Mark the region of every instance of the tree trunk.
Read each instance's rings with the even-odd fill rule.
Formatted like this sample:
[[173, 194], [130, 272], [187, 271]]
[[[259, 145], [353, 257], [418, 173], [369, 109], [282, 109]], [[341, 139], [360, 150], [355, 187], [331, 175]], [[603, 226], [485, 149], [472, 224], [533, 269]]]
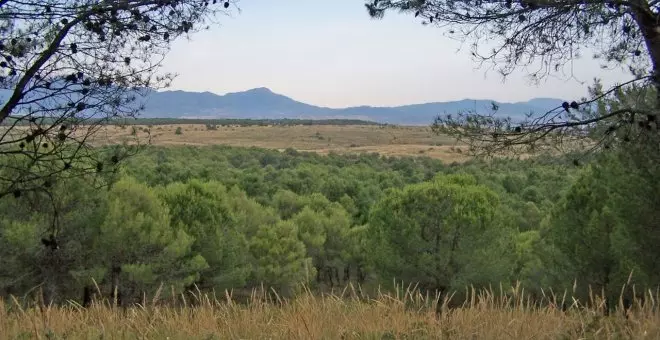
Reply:
[[363, 284], [366, 280], [366, 274], [362, 265], [358, 265], [356, 271], [357, 269], [357, 276], [358, 282], [359, 284]]
[[647, 50], [651, 59], [652, 69], [652, 81], [656, 91], [656, 109], [660, 108], [660, 24], [658, 23], [658, 19], [648, 6], [648, 2], [639, 0], [631, 7], [633, 18], [637, 24], [643, 36]]
[[334, 266], [329, 266], [329, 270], [331, 285], [331, 287], [334, 286], [335, 281], [336, 282], [338, 287], [341, 283], [339, 280], [338, 271], [336, 267]]
[[117, 306], [121, 305], [121, 294], [119, 286], [120, 285], [119, 278], [121, 271], [121, 267], [116, 265], [111, 267], [111, 294], [112, 304]]
[[82, 306], [85, 308], [89, 307], [91, 305], [92, 301], [92, 290], [90, 286], [85, 286], [83, 290], [83, 297]]

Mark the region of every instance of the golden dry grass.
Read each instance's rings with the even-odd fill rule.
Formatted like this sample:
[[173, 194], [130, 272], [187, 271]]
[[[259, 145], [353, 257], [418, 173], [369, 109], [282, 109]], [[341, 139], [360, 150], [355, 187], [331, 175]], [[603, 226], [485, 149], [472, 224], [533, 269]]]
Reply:
[[279, 300], [281, 304], [264, 302], [264, 295], [254, 294], [249, 304], [236, 304], [228, 297], [220, 301], [206, 296], [198, 298], [196, 307], [180, 304], [175, 307], [167, 307], [154, 300], [139, 306], [123, 309], [100, 303], [85, 310], [72, 302], [69, 306], [37, 308], [20, 307], [16, 300], [0, 305], [0, 334], [3, 339], [284, 339], [656, 339], [660, 338], [660, 316], [655, 307], [635, 307], [627, 319], [619, 313], [606, 317], [588, 309], [572, 308], [564, 312], [552, 307], [534, 307], [525, 302], [524, 293], [497, 297], [487, 291], [477, 293], [473, 291], [462, 307], [449, 310], [437, 315], [431, 299], [411, 290], [401, 291], [394, 294], [380, 294], [374, 299], [367, 299], [353, 288], [336, 295], [314, 296], [308, 291], [291, 300]]
[[[325, 154], [330, 152], [343, 153], [369, 153], [374, 152], [389, 156], [427, 156], [448, 162], [462, 161], [468, 158], [461, 152], [466, 148], [456, 144], [455, 140], [447, 136], [436, 135], [427, 127], [390, 126], [386, 127], [354, 125], [282, 126], [250, 126], [246, 127], [230, 126], [218, 126], [217, 130], [208, 130], [205, 125], [185, 124], [155, 125], [150, 128], [151, 143], [155, 145], [175, 146], [180, 145], [208, 145], [223, 144], [242, 147], [257, 147], [282, 150], [288, 148]], [[131, 129], [136, 128], [137, 136], [145, 140], [147, 126], [136, 125], [123, 127], [113, 126], [103, 127], [94, 138], [97, 144], [111, 144], [134, 140]], [[182, 134], [178, 135], [174, 133], [179, 126], [182, 130]]]

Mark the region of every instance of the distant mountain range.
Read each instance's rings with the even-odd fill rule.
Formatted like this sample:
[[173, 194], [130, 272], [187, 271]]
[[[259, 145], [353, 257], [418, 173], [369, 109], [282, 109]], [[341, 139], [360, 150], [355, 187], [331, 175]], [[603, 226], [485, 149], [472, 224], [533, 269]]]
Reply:
[[[219, 95], [207, 92], [165, 91], [159, 92], [153, 91], [145, 99], [146, 107], [139, 117], [146, 118], [232, 118], [255, 119], [280, 119], [284, 118], [301, 119], [359, 119], [382, 123], [420, 125], [430, 124], [436, 116], [448, 113], [455, 114], [469, 109], [483, 114], [491, 113], [493, 100], [474, 100], [468, 99], [457, 101], [428, 103], [389, 107], [381, 107], [363, 106], [343, 108], [330, 108], [316, 106], [300, 102], [262, 87], [240, 92]], [[524, 118], [526, 114], [532, 112], [537, 114], [544, 113], [561, 105], [562, 100], [553, 98], [537, 98], [524, 102], [509, 103], [495, 102], [499, 107], [498, 115], [504, 117], [509, 116], [515, 120]]]
[[[432, 123], [436, 116], [446, 114], [456, 114], [462, 111], [471, 110], [483, 114], [491, 113], [493, 101], [465, 99], [457, 101], [428, 103], [389, 107], [381, 107], [363, 106], [343, 108], [328, 108], [303, 103], [273, 92], [267, 88], [262, 87], [240, 92], [219, 95], [207, 92], [165, 91], [151, 91], [146, 97], [138, 100], [145, 103], [145, 110], [140, 114], [140, 118], [198, 118], [209, 119], [216, 118], [261, 119], [358, 119], [384, 123], [408, 125], [426, 125]], [[528, 101], [511, 103], [495, 102], [499, 107], [497, 115], [503, 117], [510, 117], [515, 120], [522, 119], [531, 112], [537, 114], [544, 113], [561, 105], [562, 100], [553, 98], [536, 98]], [[9, 98], [9, 91], [0, 91], [0, 102]]]

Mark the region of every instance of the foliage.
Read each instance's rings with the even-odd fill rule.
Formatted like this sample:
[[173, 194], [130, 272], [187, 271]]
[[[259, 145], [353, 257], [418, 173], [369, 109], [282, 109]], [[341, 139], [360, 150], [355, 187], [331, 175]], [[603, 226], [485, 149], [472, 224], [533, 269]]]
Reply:
[[[168, 51], [171, 43], [179, 38], [198, 31], [219, 14], [228, 12], [229, 2], [224, 2], [224, 6], [203, 1], [176, 0], [172, 1], [156, 1], [134, 0], [119, 2], [102, 2], [83, 0], [48, 1], [34, 0], [23, 1], [5, 0], [0, 3], [0, 55], [3, 59], [0, 63], [0, 90], [7, 91], [0, 110], [0, 122], [3, 128], [0, 137], [0, 196], [20, 191], [50, 191], [51, 182], [62, 177], [83, 176], [104, 171], [104, 155], [98, 153], [92, 142], [103, 121], [134, 117], [143, 107], [137, 98], [152, 90], [168, 86], [173, 75], [159, 73], [161, 61]], [[119, 162], [131, 148], [126, 147], [127, 151], [112, 156], [112, 163]]]
[[[370, 222], [370, 233], [374, 243], [374, 265], [382, 275], [392, 276], [405, 281], [419, 282], [424, 289], [447, 291], [451, 288], [456, 289], [467, 283], [479, 285], [498, 281], [507, 277], [489, 277], [489, 274], [499, 275], [506, 274], [506, 270], [498, 272], [486, 269], [506, 265], [496, 262], [510, 260], [505, 257], [485, 256], [489, 248], [497, 248], [501, 236], [506, 230], [499, 230], [501, 225], [496, 212], [499, 203], [496, 194], [485, 187], [477, 184], [473, 177], [464, 175], [438, 176], [433, 182], [412, 185], [400, 190], [393, 190], [374, 208]], [[489, 263], [484, 263], [476, 258], [487, 258]], [[487, 243], [491, 243], [487, 249], [481, 247]]]
[[[636, 285], [638, 290], [656, 286], [658, 281], [657, 266], [655, 259], [658, 255], [657, 247], [652, 245], [660, 239], [660, 235], [656, 227], [657, 216], [654, 190], [656, 186], [655, 182], [641, 173], [639, 168], [630, 162], [630, 155], [603, 155], [596, 163], [582, 171], [581, 176], [544, 222], [543, 233], [547, 235], [548, 242], [557, 250], [554, 257], [546, 257], [548, 264], [557, 271], [557, 276], [562, 278], [571, 277], [581, 281], [581, 288], [590, 285], [599, 290], [603, 290], [610, 297], [618, 296], [622, 287], [626, 285]], [[649, 170], [656, 174], [658, 168], [654, 165]], [[582, 291], [584, 297], [588, 292]]]
[[[446, 28], [449, 35], [470, 44], [472, 56], [481, 63], [488, 62], [505, 77], [520, 67], [526, 71], [531, 67], [530, 78], [535, 81], [559, 74], [587, 50], [594, 51], [593, 59], [599, 60], [604, 69], [628, 68], [632, 76], [631, 80], [605, 90], [591, 91], [590, 98], [570, 98], [549, 112], [531, 112], [529, 116], [519, 119], [504, 116], [507, 112], [499, 113], [497, 105], [493, 104], [493, 114], [483, 115], [470, 112], [454, 113], [438, 117], [434, 124], [435, 131], [452, 134], [468, 144], [472, 153], [481, 155], [555, 152], [556, 148], [564, 152], [590, 150], [608, 145], [611, 133], [617, 130], [627, 131], [630, 139], [647, 134], [656, 135], [657, 125], [660, 96], [651, 98], [652, 105], [642, 105], [638, 102], [619, 101], [619, 105], [594, 114], [593, 106], [602, 104], [602, 99], [629, 86], [651, 87], [656, 93], [660, 87], [660, 44], [658, 38], [660, 7], [656, 1], [593, 2], [525, 0], [491, 1], [457, 0], [398, 1], [382, 0], [370, 0], [365, 4], [371, 17], [380, 18], [387, 11], [397, 10], [413, 14], [425, 24]], [[609, 126], [598, 134], [589, 133], [592, 128], [600, 123]]]
[[173, 183], [159, 190], [160, 196], [169, 208], [171, 218], [170, 222], [172, 226], [181, 226], [185, 232], [195, 238], [191, 251], [202, 256], [208, 264], [208, 268], [203, 271], [200, 278], [196, 283], [199, 289], [213, 289], [222, 290], [244, 285], [249, 273], [247, 255], [247, 242], [244, 232], [245, 226], [237, 224], [232, 205], [228, 202], [229, 196], [224, 186], [217, 182], [201, 182], [197, 180], [193, 180], [187, 183]]
[[[486, 2], [465, 0], [371, 1], [366, 7], [375, 18], [392, 9], [413, 12], [430, 24], [449, 25], [479, 42], [486, 34], [501, 39], [499, 49], [483, 57], [475, 45], [475, 56], [500, 63], [503, 75], [522, 65], [541, 61], [540, 79], [570, 60], [581, 48], [597, 46], [608, 61], [629, 65], [637, 80], [606, 91], [598, 81], [590, 90], [592, 99], [566, 102], [556, 110], [523, 121], [466, 114], [438, 119], [436, 131], [448, 130], [470, 141], [471, 152], [544, 152], [542, 158], [478, 160], [449, 165], [427, 158], [387, 157], [376, 154], [322, 156], [290, 149], [282, 151], [220, 146], [163, 148], [149, 147], [119, 168], [129, 146], [87, 147], [96, 128], [133, 116], [139, 109], [133, 97], [142, 90], [166, 84], [169, 78], [156, 77], [158, 63], [151, 65], [152, 57], [165, 54], [171, 39], [193, 31], [220, 9], [207, 2], [174, 1], [103, 3], [70, 0], [59, 3], [0, 1], [3, 67], [6, 73], [0, 84], [12, 93], [0, 111], [0, 123], [7, 132], [0, 143], [0, 295], [36, 295], [45, 304], [79, 300], [88, 307], [92, 290], [123, 305], [142, 301], [146, 295], [168, 298], [175, 305], [206, 293], [265, 287], [290, 297], [304, 285], [318, 292], [354, 283], [367, 288], [400, 281], [418, 285], [422, 297], [397, 306], [436, 308], [433, 293], [502, 285], [497, 297], [490, 291], [481, 296], [485, 305], [499, 301], [503, 309], [512, 293], [517, 307], [523, 305], [517, 280], [532, 293], [530, 303], [548, 302], [544, 292], [570, 288], [576, 305], [592, 304], [590, 288], [602, 292], [607, 301], [620, 297], [622, 306], [656, 288], [660, 279], [658, 214], [658, 147], [657, 120], [659, 72], [644, 75], [643, 67], [660, 65], [656, 3], [640, 1], [619, 4], [531, 1]], [[567, 140], [570, 151], [588, 146], [607, 151], [574, 163], [585, 167], [566, 168], [564, 163], [574, 155], [557, 156], [551, 149]], [[334, 121], [280, 120], [204, 120], [209, 127], [224, 124], [257, 125], [328, 124]], [[156, 125], [171, 120], [144, 120]], [[584, 334], [591, 328], [575, 323]], [[92, 178], [80, 176], [89, 172], [100, 173]]]
[[279, 291], [289, 295], [296, 284], [305, 283], [310, 280], [311, 266], [309, 259], [305, 257], [305, 244], [297, 238], [297, 226], [289, 221], [282, 221], [273, 226], [265, 225], [260, 226], [250, 243], [250, 251], [255, 259], [255, 267], [254, 278], [256, 282], [264, 283], [269, 287], [274, 287]]
[[200, 254], [191, 252], [194, 239], [179, 226], [170, 226], [169, 210], [151, 189], [130, 179], [125, 179], [113, 185], [108, 194], [108, 212], [103, 223], [98, 227], [98, 236], [93, 239], [92, 246], [98, 259], [97, 266], [106, 270], [106, 278], [114, 285], [118, 284], [112, 280], [127, 280], [122, 286], [126, 298], [140, 298], [144, 292], [153, 292], [162, 284], [172, 288], [173, 293], [182, 291], [184, 287], [198, 279], [199, 272], [209, 267], [206, 261]]
[[[388, 206], [392, 189], [406, 191], [412, 201], [419, 192], [447, 190], [468, 200], [472, 197], [490, 197], [482, 208], [492, 233], [483, 233], [483, 240], [499, 240], [484, 246], [480, 238], [464, 237], [462, 243], [483, 249], [476, 253], [456, 251], [456, 257], [476, 268], [453, 279], [455, 285], [513, 278], [533, 270], [527, 268], [536, 254], [507, 252], [502, 249], [515, 249], [516, 231], [538, 231], [539, 218], [548, 214], [575, 170], [561, 170], [558, 164], [527, 161], [473, 162], [451, 167], [430, 159], [382, 157], [374, 154], [321, 156], [316, 154], [214, 146], [206, 147], [148, 148], [125, 163], [110, 191], [98, 190], [91, 181], [61, 181], [54, 189], [57, 210], [36, 193], [2, 198], [3, 233], [3, 257], [9, 264], [0, 270], [0, 282], [5, 293], [23, 293], [44, 281], [51, 286], [53, 302], [80, 298], [84, 287], [96, 281], [106, 297], [117, 284], [126, 302], [139, 297], [141, 291], [153, 293], [163, 282], [175, 287], [175, 292], [185, 290], [217, 291], [270, 286], [285, 292], [293, 292], [300, 282], [308, 282], [313, 289], [323, 290], [351, 282], [371, 285], [391, 282], [392, 275], [411, 281], [415, 276], [402, 277], [395, 271], [383, 271], [384, 257], [374, 250], [374, 206]], [[438, 211], [435, 201], [428, 197], [428, 210], [422, 205], [414, 209], [419, 215], [406, 219], [431, 224]], [[39, 242], [42, 237], [48, 242], [51, 225], [58, 226], [53, 235], [60, 247], [54, 251]], [[470, 221], [478, 215], [460, 215], [440, 216], [449, 223]], [[399, 222], [382, 217], [381, 227]], [[60, 261], [59, 266], [47, 271], [49, 261]], [[179, 249], [168, 258], [163, 255], [166, 249]], [[404, 259], [419, 263], [413, 252]], [[489, 263], [491, 258], [502, 258], [502, 264]], [[160, 236], [148, 237], [147, 229]], [[122, 270], [113, 276], [113, 266]], [[513, 191], [510, 182], [518, 187]]]
[[[572, 288], [574, 277], [580, 278], [574, 296], [582, 303], [587, 297], [587, 288], [600, 289], [607, 279], [607, 297], [615, 297], [623, 284], [626, 298], [643, 289], [653, 289], [657, 283], [657, 233], [652, 232], [656, 215], [656, 152], [619, 142], [612, 144], [612, 153], [586, 159], [586, 167], [565, 167], [571, 157], [481, 160], [448, 165], [426, 157], [387, 157], [376, 154], [322, 155], [289, 149], [282, 151], [222, 146], [147, 147], [106, 180], [112, 184], [110, 191], [98, 189], [93, 180], [66, 179], [54, 183], [52, 200], [40, 192], [0, 198], [3, 230], [0, 254], [8, 265], [0, 269], [0, 295], [43, 293], [43, 299], [61, 303], [68, 299], [81, 300], [97, 282], [102, 296], [112, 299], [116, 288], [122, 304], [139, 301], [144, 294], [168, 295], [174, 303], [195, 301], [198, 293], [234, 291], [237, 296], [257, 287], [272, 288], [285, 297], [299, 292], [301, 282], [316, 293], [354, 284], [369, 292], [378, 287], [390, 288], [393, 281], [415, 284], [431, 297], [437, 289], [462, 299], [466, 287], [502, 286], [504, 296], [517, 280], [535, 302], [546, 292]], [[609, 275], [601, 274], [609, 264]], [[615, 106], [616, 101], [599, 103]], [[113, 152], [112, 146], [99, 150]]]
[[[103, 223], [107, 197], [98, 194], [89, 183], [80, 179], [73, 179], [68, 182], [59, 182], [53, 191], [54, 199], [47, 199], [42, 193], [32, 192], [18, 198], [4, 199], [0, 216], [0, 255], [3, 259], [3, 266], [0, 266], [0, 287], [5, 293], [26, 294], [37, 286], [43, 289], [46, 300], [61, 301], [61, 296], [78, 296], [78, 290], [83, 284], [74, 273], [89, 264], [89, 260], [95, 250], [90, 245], [99, 225]], [[52, 204], [43, 204], [44, 201]], [[52, 229], [54, 223], [56, 228]]]
[[[471, 51], [476, 59], [493, 63], [502, 74], [509, 74], [516, 68], [541, 64], [539, 71], [532, 74], [533, 78], [542, 78], [558, 71], [586, 49], [593, 49], [598, 57], [605, 62], [625, 63], [638, 70], [649, 66], [648, 59], [653, 50], [644, 51], [642, 47], [649, 38], [648, 33], [656, 24], [647, 21], [658, 12], [658, 4], [652, 1], [613, 3], [602, 2], [578, 3], [571, 1], [513, 1], [491, 2], [464, 0], [429, 0], [425, 1], [409, 0], [402, 1], [372, 0], [365, 5], [372, 17], [381, 17], [385, 11], [399, 10], [414, 15], [425, 24], [446, 28], [449, 34], [459, 39], [472, 40]], [[485, 46], [494, 39], [496, 45]]]

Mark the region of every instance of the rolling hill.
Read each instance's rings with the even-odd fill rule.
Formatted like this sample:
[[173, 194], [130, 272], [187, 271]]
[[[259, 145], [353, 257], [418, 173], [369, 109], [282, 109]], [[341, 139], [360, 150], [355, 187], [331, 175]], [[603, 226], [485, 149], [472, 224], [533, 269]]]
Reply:
[[[457, 101], [428, 103], [391, 107], [381, 107], [365, 106], [342, 108], [329, 108], [306, 104], [273, 92], [267, 88], [261, 87], [241, 92], [229, 93], [222, 95], [206, 92], [168, 91], [152, 91], [145, 97], [138, 100], [145, 105], [145, 110], [141, 113], [140, 118], [203, 118], [276, 119], [288, 118], [295, 119], [356, 119], [374, 121], [380, 123], [415, 125], [429, 125], [437, 115], [450, 113], [455, 114], [462, 111], [471, 110], [485, 114], [490, 113], [493, 101], [468, 99]], [[525, 102], [507, 103], [497, 102], [499, 109], [497, 114], [504, 117], [509, 116], [516, 120], [531, 112], [538, 114], [555, 108], [561, 104], [562, 100], [551, 98], [535, 98]], [[11, 93], [3, 89], [0, 93], [0, 101], [6, 100]]]
[[[456, 113], [466, 110], [474, 110], [480, 113], [490, 113], [492, 100], [466, 100], [428, 103], [391, 107], [379, 107], [365, 106], [342, 108], [331, 108], [316, 106], [300, 102], [262, 87], [240, 92], [219, 95], [208, 92], [165, 91], [161, 92], [152, 92], [145, 98], [146, 108], [141, 117], [148, 118], [225, 118], [272, 119], [288, 118], [307, 119], [360, 119], [393, 124], [409, 124], [413, 125], [428, 124], [439, 114]], [[536, 98], [526, 102], [508, 103], [496, 102], [499, 107], [498, 115], [519, 118], [530, 112], [542, 113], [557, 107], [563, 102], [559, 99], [547, 98]]]

